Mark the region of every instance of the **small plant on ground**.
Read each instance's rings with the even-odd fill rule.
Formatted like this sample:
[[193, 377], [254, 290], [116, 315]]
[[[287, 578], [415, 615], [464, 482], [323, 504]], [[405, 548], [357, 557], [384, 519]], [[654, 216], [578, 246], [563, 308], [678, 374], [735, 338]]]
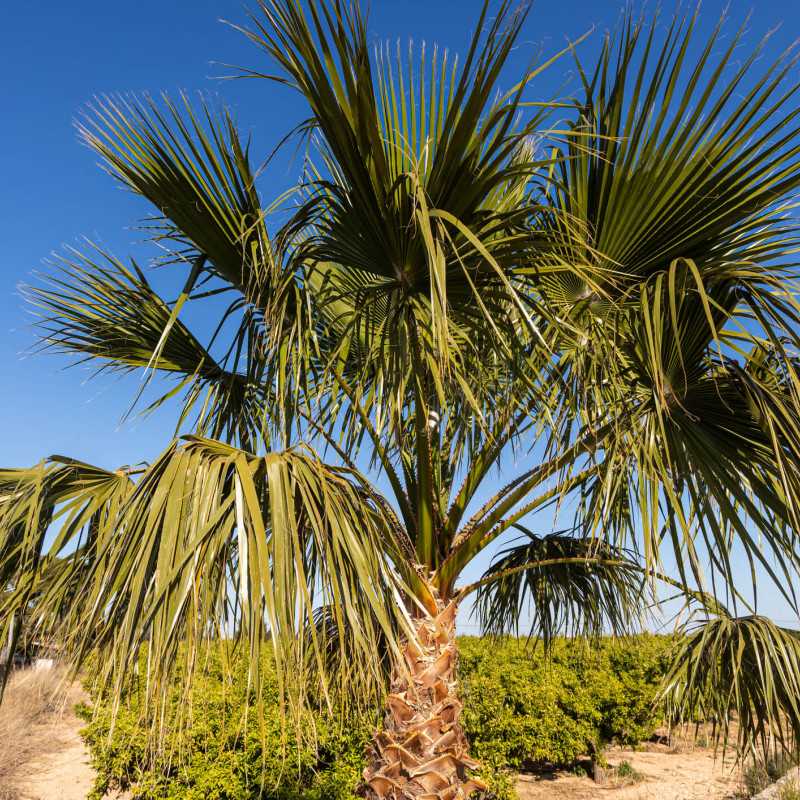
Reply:
[[576, 777], [583, 778], [588, 777], [588, 774], [584, 767], [580, 765], [578, 765], [573, 768], [573, 773]]
[[616, 768], [616, 777], [618, 781], [627, 784], [640, 782], [644, 779], [644, 775], [633, 767], [628, 760], [623, 760]]

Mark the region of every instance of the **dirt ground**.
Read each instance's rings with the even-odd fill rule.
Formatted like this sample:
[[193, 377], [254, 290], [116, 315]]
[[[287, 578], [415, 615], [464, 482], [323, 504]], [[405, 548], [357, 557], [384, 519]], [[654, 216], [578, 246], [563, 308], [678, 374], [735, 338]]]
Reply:
[[64, 686], [62, 673], [57, 670], [30, 670], [21, 670], [12, 676], [0, 709], [0, 800], [85, 800], [95, 778], [85, 748], [78, 732], [83, 725], [74, 712], [74, 706], [84, 698], [82, 690], [76, 685]]
[[85, 800], [92, 786], [94, 776], [83, 742], [72, 724], [70, 730], [58, 729], [60, 747], [58, 751], [30, 762], [26, 765], [24, 778], [18, 780], [17, 787], [21, 800]]
[[612, 777], [604, 786], [587, 777], [580, 777], [568, 772], [537, 775], [521, 775], [516, 783], [520, 800], [597, 800], [602, 797], [611, 800], [722, 800], [735, 797], [740, 785], [739, 773], [730, 760], [723, 766], [720, 755], [715, 761], [713, 750], [702, 748], [672, 748], [665, 745], [648, 745], [644, 750], [612, 749], [607, 754], [609, 766], [613, 767], [626, 760], [642, 777], [635, 783], [615, 783]]

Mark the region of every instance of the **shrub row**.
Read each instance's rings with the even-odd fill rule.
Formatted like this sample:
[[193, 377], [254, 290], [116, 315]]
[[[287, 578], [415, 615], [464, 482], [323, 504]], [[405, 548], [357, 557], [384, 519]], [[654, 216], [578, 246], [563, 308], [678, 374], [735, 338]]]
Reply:
[[573, 763], [579, 756], [597, 751], [606, 743], [636, 744], [651, 737], [661, 720], [653, 702], [662, 677], [666, 671], [671, 640], [666, 637], [643, 635], [623, 642], [604, 640], [591, 646], [571, 641], [556, 642], [548, 658], [539, 649], [533, 654], [522, 642], [510, 641], [498, 648], [478, 639], [461, 640], [462, 691], [465, 704], [463, 722], [475, 755], [479, 760], [497, 767], [518, 770], [546, 764], [565, 765]]
[[[110, 707], [99, 698], [83, 711], [88, 724], [84, 732], [98, 773], [97, 795], [110, 786], [133, 787], [135, 799], [180, 798], [187, 800], [246, 800], [261, 797], [271, 800], [352, 800], [363, 766], [363, 752], [375, 720], [359, 716], [330, 719], [326, 714], [309, 714], [297, 722], [303, 735], [298, 737], [282, 723], [275, 682], [268, 677], [264, 689], [263, 718], [259, 720], [256, 699], [248, 690], [243, 664], [225, 677], [218, 658], [212, 654], [189, 695], [176, 683], [164, 722], [168, 731], [158, 752], [148, 750], [147, 730], [140, 718], [138, 693], [132, 690], [112, 729]], [[543, 764], [565, 765], [613, 740], [631, 745], [651, 737], [660, 720], [652, 702], [666, 667], [671, 639], [645, 634], [626, 641], [604, 640], [591, 646], [573, 641], [557, 641], [550, 654], [518, 640], [495, 642], [466, 637], [461, 639], [460, 678], [465, 707], [462, 719], [475, 756], [485, 765], [485, 774], [496, 797], [513, 797], [508, 772]]]

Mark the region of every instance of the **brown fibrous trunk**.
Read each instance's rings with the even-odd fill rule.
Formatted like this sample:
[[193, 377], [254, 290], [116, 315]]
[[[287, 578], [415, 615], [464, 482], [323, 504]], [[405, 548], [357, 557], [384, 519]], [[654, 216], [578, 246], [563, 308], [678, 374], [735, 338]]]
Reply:
[[416, 641], [409, 641], [404, 648], [405, 668], [394, 668], [383, 729], [376, 732], [368, 754], [369, 765], [364, 772], [364, 795], [371, 800], [461, 800], [486, 787], [480, 779], [468, 777], [467, 773], [479, 764], [468, 756], [468, 745], [459, 721], [462, 705], [458, 698], [456, 676], [457, 649], [455, 637], [456, 603], [439, 603], [438, 613], [418, 620]]

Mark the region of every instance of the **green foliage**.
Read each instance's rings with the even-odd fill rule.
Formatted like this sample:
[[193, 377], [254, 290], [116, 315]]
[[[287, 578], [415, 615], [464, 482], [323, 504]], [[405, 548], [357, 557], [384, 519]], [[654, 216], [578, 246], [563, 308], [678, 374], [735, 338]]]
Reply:
[[644, 635], [621, 641], [601, 640], [593, 646], [578, 644], [574, 641], [556, 640], [549, 657], [518, 640], [487, 643], [477, 639], [461, 639], [460, 644], [460, 670], [465, 707], [463, 721], [475, 755], [482, 762], [497, 767], [517, 769], [534, 764], [570, 764], [583, 754], [594, 752], [608, 741], [633, 744], [651, 737], [661, 719], [653, 702], [661, 679], [666, 672], [670, 638]]
[[[84, 733], [98, 772], [97, 797], [111, 787], [133, 788], [135, 800], [201, 800], [246, 800], [260, 796], [269, 800], [351, 800], [361, 778], [366, 743], [377, 720], [352, 710], [329, 715], [321, 708], [309, 709], [292, 718], [298, 730], [287, 730], [281, 716], [274, 668], [269, 658], [263, 658], [262, 719], [254, 690], [248, 689], [246, 659], [233, 656], [231, 669], [226, 669], [217, 651], [207, 657], [189, 695], [177, 676], [165, 712], [166, 735], [160, 747], [152, 749], [140, 713], [145, 706], [143, 695], [130, 690], [112, 728], [112, 703], [97, 699], [94, 713], [86, 706], [81, 711], [88, 723]], [[613, 740], [630, 744], [650, 737], [660, 719], [652, 703], [665, 668], [670, 638], [645, 635], [622, 641], [601, 640], [592, 645], [557, 639], [550, 654], [520, 640], [491, 641], [461, 637], [459, 670], [465, 707], [462, 721], [489, 788], [485, 800], [514, 800], [513, 771], [538, 763], [567, 764]]]
[[144, 697], [135, 690], [128, 693], [125, 703], [113, 721], [111, 704], [98, 699], [94, 712], [85, 706], [81, 711], [89, 723], [83, 732], [99, 774], [94, 794], [100, 798], [109, 787], [132, 788], [134, 798], [145, 800], [180, 798], [187, 800], [240, 800], [261, 797], [277, 800], [352, 800], [363, 766], [362, 757], [373, 721], [351, 713], [348, 717], [305, 711], [293, 720], [297, 730], [288, 729], [281, 712], [274, 668], [269, 658], [263, 658], [264, 681], [260, 704], [247, 679], [246, 659], [235, 657], [233, 669], [227, 669], [218, 651], [209, 655], [189, 694], [177, 677], [166, 707], [166, 735], [160, 737], [160, 747], [149, 749], [148, 729], [140, 713], [144, 706]]
[[621, 744], [633, 745], [651, 738], [660, 721], [660, 715], [654, 702], [656, 691], [669, 667], [672, 638], [660, 636], [642, 635], [635, 638], [631, 644], [607, 642], [593, 653], [594, 663], [593, 669], [602, 677], [595, 690], [601, 698], [600, 707], [602, 715], [601, 738], [605, 741], [615, 741]]
[[479, 640], [466, 639], [460, 642], [462, 688], [465, 705], [463, 723], [477, 759], [487, 764], [518, 769], [529, 763], [569, 763], [595, 743], [601, 718], [592, 690], [562, 657], [564, 653], [557, 642], [552, 661], [548, 664], [541, 656], [541, 650], [534, 654], [521, 643], [511, 641], [502, 645], [488, 646]]
[[643, 780], [643, 775], [630, 764], [627, 760], [623, 760], [615, 769], [617, 779], [629, 783], [635, 783]]

